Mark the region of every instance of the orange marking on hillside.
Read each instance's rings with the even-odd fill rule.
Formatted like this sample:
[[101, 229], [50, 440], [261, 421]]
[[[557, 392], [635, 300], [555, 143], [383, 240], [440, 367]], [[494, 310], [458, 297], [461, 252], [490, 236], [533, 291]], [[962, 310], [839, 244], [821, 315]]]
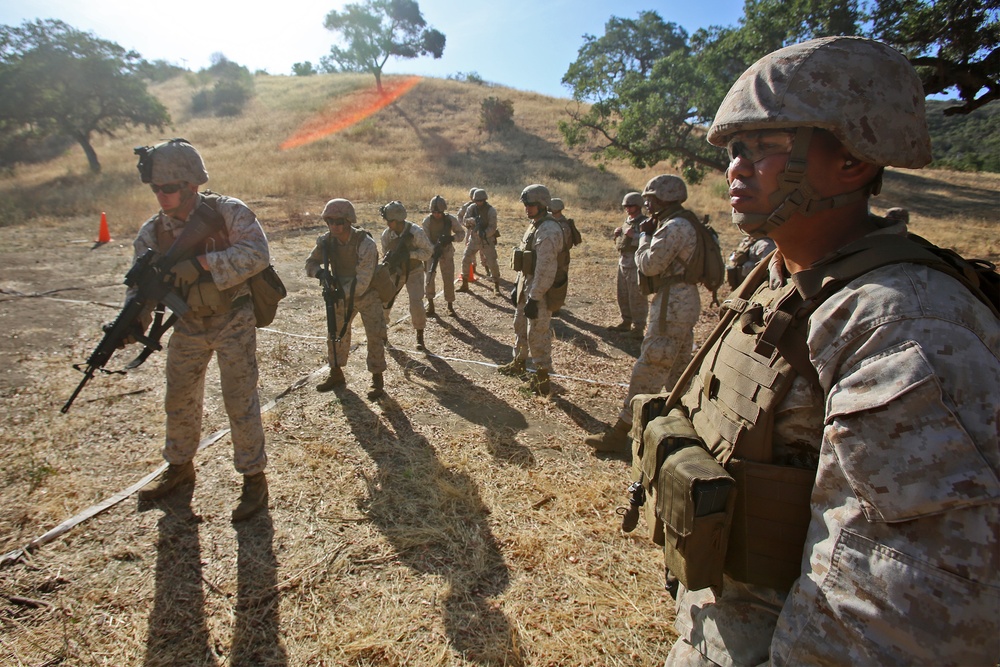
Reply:
[[370, 89], [349, 96], [343, 105], [306, 121], [293, 135], [280, 144], [280, 150], [286, 150], [299, 147], [323, 138], [352, 126], [377, 112], [396, 100], [413, 88], [422, 78], [418, 76], [413, 76], [400, 80], [385, 83], [381, 94], [375, 89]]

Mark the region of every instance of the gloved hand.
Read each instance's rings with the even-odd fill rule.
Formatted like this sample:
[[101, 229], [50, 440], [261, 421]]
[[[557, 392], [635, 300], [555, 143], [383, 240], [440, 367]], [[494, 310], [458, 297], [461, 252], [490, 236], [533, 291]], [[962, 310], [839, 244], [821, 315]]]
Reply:
[[[128, 332], [118, 345], [119, 349], [126, 347], [126, 346], [137, 342], [138, 337], [143, 335], [145, 328], [138, 322], [134, 322], [131, 326]], [[106, 329], [111, 327], [111, 322], [103, 326]]]
[[534, 319], [538, 317], [538, 301], [533, 299], [528, 299], [524, 307], [524, 312], [525, 316], [529, 319]]
[[200, 277], [204, 272], [197, 259], [192, 259], [181, 262], [175, 265], [171, 270], [173, 277], [172, 281], [175, 286], [181, 289], [187, 288], [197, 282]]
[[512, 305], [516, 308], [517, 304], [517, 285], [515, 284], [512, 288], [509, 294], [509, 299]]
[[330, 272], [325, 268], [320, 268], [317, 272], [315, 276], [320, 282], [326, 282], [330, 280]]
[[619, 238], [622, 235], [623, 231], [621, 227], [619, 227], [614, 230], [613, 237], [615, 239]]
[[639, 227], [641, 233], [652, 234], [656, 231], [656, 222], [653, 218], [648, 218], [642, 222]]

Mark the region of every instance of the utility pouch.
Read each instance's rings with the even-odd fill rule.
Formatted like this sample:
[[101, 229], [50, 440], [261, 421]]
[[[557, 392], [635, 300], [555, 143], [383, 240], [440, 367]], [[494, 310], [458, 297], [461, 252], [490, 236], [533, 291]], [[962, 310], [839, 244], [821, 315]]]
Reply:
[[512, 252], [511, 263], [511, 268], [516, 272], [522, 271], [523, 263], [523, 250], [519, 248], [513, 248]]
[[804, 545], [810, 518], [810, 498], [816, 474], [814, 470], [732, 459], [726, 464], [739, 491], [734, 514], [729, 552], [726, 559], [726, 573], [739, 581], [787, 591], [801, 572]]
[[194, 283], [190, 288], [187, 297], [187, 302], [191, 313], [198, 317], [208, 317], [223, 314], [229, 311], [230, 305], [218, 288], [211, 280]]
[[660, 470], [656, 498], [656, 513], [664, 524], [664, 551], [666, 568], [689, 590], [698, 590], [709, 587], [721, 588], [730, 530], [736, 498], [735, 482], [722, 466], [701, 444], [684, 446], [668, 454]]
[[389, 303], [395, 296], [397, 291], [387, 266], [381, 263], [376, 266], [371, 283], [371, 287], [375, 289], [379, 297], [383, 304]]
[[638, 271], [638, 281], [640, 290], [643, 296], [648, 296], [656, 293], [656, 278], [645, 275]]
[[523, 250], [522, 255], [522, 264], [521, 273], [526, 274], [533, 275], [536, 261], [536, 254], [534, 250]]
[[561, 280], [557, 279], [549, 290], [545, 294], [547, 308], [552, 312], [555, 312], [561, 309], [565, 302], [568, 290], [568, 276], [563, 276]]
[[248, 280], [254, 310], [256, 327], [266, 327], [274, 320], [278, 304], [288, 293], [272, 264], [252, 277]]

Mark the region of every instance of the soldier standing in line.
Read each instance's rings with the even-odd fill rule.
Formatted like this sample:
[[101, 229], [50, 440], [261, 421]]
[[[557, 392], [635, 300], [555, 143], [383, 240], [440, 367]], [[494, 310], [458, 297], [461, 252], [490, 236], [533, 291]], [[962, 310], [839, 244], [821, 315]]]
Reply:
[[693, 345], [693, 330], [701, 311], [697, 286], [683, 281], [688, 263], [696, 252], [698, 240], [694, 224], [699, 224], [696, 215], [681, 205], [687, 198], [686, 184], [676, 175], [659, 175], [650, 180], [642, 193], [650, 216], [640, 224], [640, 240], [635, 256], [644, 293], [654, 295], [640, 354], [632, 370], [628, 392], [616, 424], [602, 434], [587, 437], [584, 442], [601, 452], [626, 453], [630, 445], [628, 434], [632, 423], [631, 399], [634, 395], [653, 393], [673, 386], [691, 358]]
[[223, 398], [230, 425], [236, 471], [243, 475], [242, 499], [232, 513], [232, 521], [245, 520], [267, 506], [268, 489], [264, 471], [267, 461], [258, 390], [255, 317], [247, 280], [267, 267], [270, 260], [266, 236], [254, 213], [240, 200], [224, 196], [199, 194], [199, 187], [209, 180], [201, 154], [185, 139], [173, 139], [148, 149], [138, 163], [143, 182], [150, 184], [161, 210], [142, 225], [134, 242], [135, 259], [150, 249], [163, 255], [195, 217], [209, 214], [208, 207], [222, 224], [197, 245], [203, 252], [172, 267], [174, 284], [191, 309], [177, 320], [167, 346], [165, 407], [166, 415], [166, 440], [162, 452], [169, 468], [138, 492], [140, 501], [162, 498], [182, 484], [195, 481], [193, 461], [200, 441], [206, 369], [214, 353], [217, 357]]
[[[453, 303], [455, 299], [454, 268], [454, 250], [453, 241], [462, 241], [465, 236], [465, 229], [456, 217], [447, 213], [447, 204], [444, 198], [438, 195], [430, 200], [430, 214], [422, 221], [422, 228], [433, 246], [432, 258], [427, 263], [427, 271], [425, 283], [425, 291], [427, 298], [426, 314], [430, 317], [436, 316], [433, 300], [436, 291], [435, 287], [437, 268], [440, 268], [448, 313], [455, 315]], [[435, 268], [434, 255], [437, 255]]]
[[[562, 199], [553, 197], [550, 201], [550, 212], [553, 219], [558, 223], [563, 234], [563, 247], [560, 251], [557, 260], [558, 267], [552, 290], [557, 290], [557, 292], [550, 291], [549, 300], [553, 317], [558, 316], [568, 290], [568, 272], [571, 259], [571, 248], [580, 243], [581, 239], [574, 220], [564, 215], [565, 205]], [[557, 293], [561, 294], [558, 299], [554, 298]]]
[[[400, 290], [405, 286], [409, 301], [409, 310], [413, 326], [416, 331], [416, 348], [422, 351], [426, 349], [423, 334], [426, 322], [426, 314], [423, 303], [424, 283], [423, 263], [431, 258], [433, 250], [430, 241], [420, 226], [406, 220], [407, 212], [403, 204], [398, 201], [393, 201], [381, 207], [380, 212], [387, 225], [380, 236], [384, 262], [387, 260], [395, 283]], [[387, 324], [390, 320], [389, 315], [392, 306], [391, 302], [385, 310]]]
[[[870, 198], [879, 192], [885, 166], [916, 170], [932, 160], [923, 89], [915, 70], [903, 55], [883, 43], [856, 37], [827, 37], [783, 48], [758, 60], [731, 86], [706, 137], [729, 151], [728, 181], [734, 221], [746, 234], [771, 236], [778, 251], [741, 286], [739, 297], [724, 303], [721, 321], [662, 409], [687, 422], [703, 443], [707, 458], [735, 480], [733, 527], [727, 550], [722, 532], [717, 584], [679, 587], [675, 628], [679, 634], [666, 665], [995, 665], [1000, 655], [1000, 543], [1000, 452], [997, 389], [1000, 385], [1000, 333], [995, 307], [906, 234], [906, 225], [870, 214]], [[708, 553], [683, 554], [669, 535], [663, 548], [680, 574], [689, 563], [704, 564]], [[636, 444], [639, 468], [663, 454], [662, 471], [673, 467], [674, 455]], [[637, 402], [637, 417], [661, 398]], [[674, 519], [659, 517], [657, 524], [674, 533]]]
[[549, 214], [550, 196], [548, 189], [541, 184], [533, 184], [523, 189], [520, 199], [531, 222], [523, 235], [521, 248], [515, 249], [511, 268], [518, 272], [510, 300], [516, 309], [514, 319], [515, 341], [512, 361], [498, 368], [499, 372], [507, 376], [523, 377], [527, 371], [526, 363], [529, 355], [535, 370], [527, 386], [537, 395], [548, 395], [550, 391], [549, 375], [552, 370], [551, 341], [551, 311], [548, 294], [554, 283], [558, 269], [558, 256], [563, 249], [565, 241], [561, 227]]
[[776, 247], [774, 241], [768, 237], [755, 238], [749, 235], [745, 235], [735, 250], [730, 254], [726, 266], [726, 281], [730, 288], [734, 290], [741, 284], [761, 260], [771, 253]]
[[[469, 192], [469, 200], [460, 207], [457, 213], [457, 217], [460, 223], [465, 227], [465, 216], [469, 209], [475, 205], [473, 198], [477, 187], [472, 187]], [[479, 258], [479, 266], [482, 266], [487, 277], [491, 277], [491, 273], [481, 247], [478, 254]], [[467, 280], [469, 274], [466, 271], [465, 275]]]
[[496, 241], [498, 234], [496, 209], [489, 204], [486, 190], [476, 188], [472, 196], [473, 204], [466, 210], [462, 221], [468, 232], [466, 247], [462, 261], [461, 285], [457, 291], [468, 292], [468, 274], [470, 265], [475, 261], [476, 253], [482, 251], [485, 258], [485, 264], [494, 282], [494, 292], [500, 295], [500, 275], [497, 262]]
[[345, 199], [332, 199], [325, 206], [322, 215], [330, 230], [317, 238], [316, 245], [305, 262], [306, 275], [339, 287], [335, 313], [334, 334], [327, 338], [330, 373], [327, 379], [316, 387], [317, 391], [326, 392], [346, 384], [343, 368], [347, 363], [351, 345], [351, 333], [354, 316], [360, 314], [366, 335], [367, 355], [366, 362], [368, 371], [372, 374], [372, 386], [367, 395], [371, 401], [384, 396], [383, 374], [386, 369], [385, 350], [387, 335], [383, 306], [372, 283], [378, 260], [378, 249], [370, 234], [357, 226], [356, 212], [352, 203]]
[[634, 254], [638, 251], [640, 233], [639, 226], [647, 219], [642, 213], [643, 200], [640, 192], [630, 192], [623, 197], [622, 205], [627, 217], [623, 224], [614, 230], [614, 243], [620, 255], [617, 273], [617, 301], [622, 320], [619, 324], [609, 326], [608, 330], [624, 332], [631, 331], [632, 338], [643, 339], [648, 312], [648, 295], [642, 291], [639, 282], [639, 273]]

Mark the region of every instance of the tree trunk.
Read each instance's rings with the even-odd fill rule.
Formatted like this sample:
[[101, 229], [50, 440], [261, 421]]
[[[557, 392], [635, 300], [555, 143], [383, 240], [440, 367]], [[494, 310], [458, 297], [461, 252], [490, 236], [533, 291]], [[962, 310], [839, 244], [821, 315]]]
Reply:
[[380, 95], [383, 94], [383, 90], [381, 82], [381, 68], [373, 70], [374, 75], [376, 79], [377, 90]]
[[75, 138], [82, 148], [87, 158], [91, 172], [96, 174], [101, 172], [101, 167], [96, 152], [92, 146], [87, 135], [77, 135]]

